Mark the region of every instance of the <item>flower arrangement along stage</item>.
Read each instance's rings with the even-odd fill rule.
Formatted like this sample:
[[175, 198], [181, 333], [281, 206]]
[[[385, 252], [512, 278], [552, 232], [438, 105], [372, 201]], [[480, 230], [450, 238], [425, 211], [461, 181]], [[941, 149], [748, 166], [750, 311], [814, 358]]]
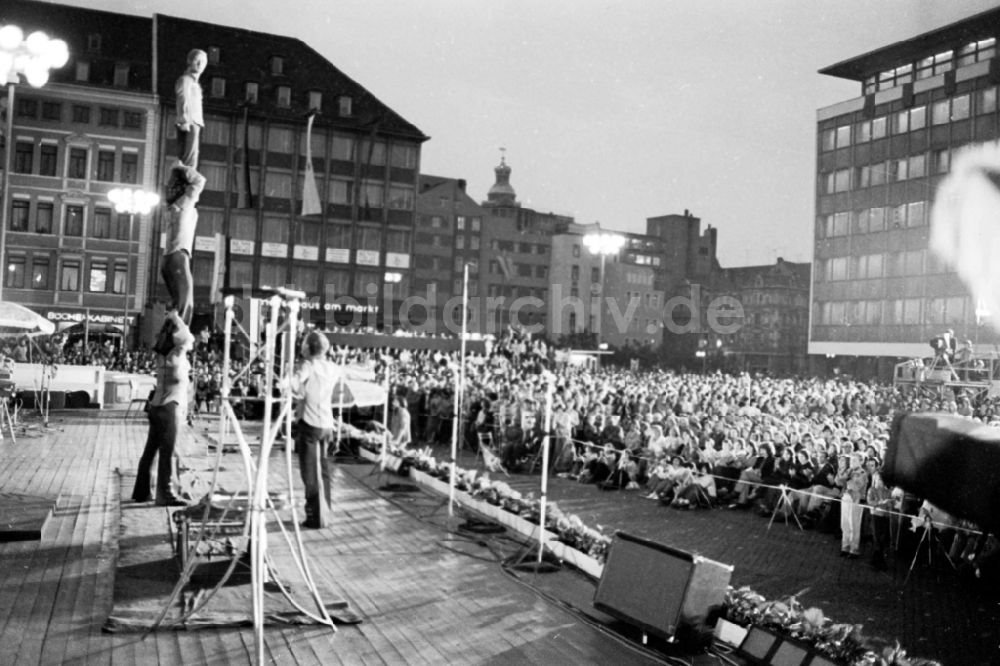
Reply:
[[[898, 643], [893, 646], [881, 646], [861, 633], [861, 625], [832, 622], [819, 608], [804, 609], [794, 595], [784, 601], [770, 601], [748, 587], [735, 588], [731, 586], [727, 590], [724, 605], [724, 619], [745, 627], [756, 625], [810, 645], [817, 652], [839, 663], [854, 666], [942, 666], [936, 661], [908, 656]], [[473, 497], [499, 507], [537, 525], [540, 514], [540, 500], [532, 493], [522, 494], [503, 481], [491, 480], [488, 473], [456, 468], [456, 489], [467, 492]], [[558, 535], [560, 542], [604, 564], [612, 538], [588, 526], [577, 516], [563, 513], [554, 502], [548, 502], [546, 513], [546, 529]], [[437, 460], [429, 447], [419, 450], [389, 448], [389, 455], [403, 460], [402, 470], [411, 467], [446, 482], [450, 482], [451, 462]], [[380, 449], [369, 442], [362, 441], [373, 453], [381, 453]]]
[[879, 647], [861, 633], [861, 625], [855, 624], [834, 623], [818, 608], [804, 609], [794, 595], [784, 601], [769, 601], [748, 587], [728, 587], [724, 604], [724, 619], [746, 627], [755, 625], [809, 644], [817, 652], [839, 663], [854, 666], [941, 666], [938, 661], [909, 657], [897, 642], [894, 646]]

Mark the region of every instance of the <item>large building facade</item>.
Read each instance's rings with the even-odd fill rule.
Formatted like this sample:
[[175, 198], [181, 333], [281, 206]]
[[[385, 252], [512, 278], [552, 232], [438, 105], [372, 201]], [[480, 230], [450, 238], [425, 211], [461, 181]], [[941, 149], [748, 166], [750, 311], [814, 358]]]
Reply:
[[[218, 239], [228, 239], [227, 287], [238, 291], [256, 286], [292, 286], [308, 294], [310, 320], [322, 324], [396, 325], [401, 301], [411, 291], [415, 210], [421, 144], [427, 137], [304, 43], [296, 39], [158, 15], [153, 18], [159, 68], [156, 86], [162, 105], [160, 165], [166, 171], [176, 154], [174, 81], [184, 69], [188, 51], [195, 46], [208, 52], [208, 65], [201, 78], [206, 118], [199, 168], [208, 181], [201, 198], [193, 268], [196, 302], [204, 309], [215, 276]], [[307, 146], [306, 115], [316, 111], [309, 149], [320, 202], [319, 213], [302, 215]]]
[[854, 374], [886, 376], [896, 358], [928, 355], [928, 339], [951, 327], [959, 337], [992, 344], [997, 341], [982, 325], [975, 303], [956, 275], [928, 249], [929, 215], [939, 181], [947, 175], [954, 152], [965, 145], [996, 140], [1000, 134], [997, 98], [1000, 69], [996, 43], [1000, 10], [992, 10], [939, 29], [827, 67], [821, 73], [859, 82], [859, 96], [818, 110], [816, 209], [809, 352], [839, 367], [844, 357], [857, 358], [847, 370]]
[[27, 33], [39, 30], [67, 42], [72, 57], [66, 66], [51, 73], [50, 83], [40, 89], [18, 84], [12, 90], [12, 136], [3, 137], [11, 169], [3, 177], [3, 299], [26, 305], [64, 329], [88, 321], [96, 331], [133, 325], [144, 305], [150, 278], [150, 217], [117, 214], [107, 195], [115, 186], [156, 190], [158, 110], [153, 92], [151, 41], [135, 37], [149, 35], [150, 20], [91, 10], [12, 0], [0, 7], [0, 24], [15, 23]]
[[[7, 138], [12, 169], [4, 175], [4, 299], [27, 304], [47, 316], [69, 323], [82, 320], [120, 324], [125, 312], [142, 314], [143, 341], [148, 342], [159, 325], [165, 291], [159, 281], [162, 210], [132, 220], [114, 213], [106, 193], [121, 185], [158, 191], [176, 157], [175, 80], [185, 70], [188, 51], [199, 47], [209, 55], [203, 78], [205, 121], [198, 167], [208, 181], [201, 199], [192, 265], [197, 316], [209, 317], [220, 286], [249, 292], [261, 286], [294, 286], [308, 294], [307, 315], [318, 323], [395, 324], [400, 302], [411, 290], [416, 197], [421, 145], [428, 137], [298, 39], [159, 15], [145, 18], [43, 3], [12, 0], [0, 7], [0, 20], [66, 40], [71, 59], [43, 89], [16, 87], [13, 136]], [[307, 116], [315, 114], [309, 145], [319, 209], [302, 215], [307, 153]], [[220, 282], [221, 265], [229, 268]]]

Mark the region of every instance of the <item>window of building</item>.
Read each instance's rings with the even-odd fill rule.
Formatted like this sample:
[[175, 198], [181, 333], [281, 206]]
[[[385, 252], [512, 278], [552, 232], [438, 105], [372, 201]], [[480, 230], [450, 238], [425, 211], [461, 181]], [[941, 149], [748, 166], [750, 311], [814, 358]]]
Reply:
[[469, 246], [471, 250], [480, 250], [480, 237], [474, 235], [469, 238], [469, 242], [470, 240]]
[[912, 155], [908, 160], [907, 170], [909, 178], [918, 178], [926, 175], [926, 159], [924, 154]]
[[361, 159], [368, 165], [376, 165], [380, 166], [385, 165], [386, 153], [386, 143], [383, 141], [371, 141], [366, 139], [361, 141], [359, 148]]
[[123, 111], [123, 127], [129, 129], [142, 129], [142, 113], [131, 111]]
[[899, 160], [892, 160], [889, 162], [890, 170], [890, 182], [896, 182], [908, 179], [908, 160], [904, 158]]
[[27, 231], [28, 227], [30, 206], [30, 201], [26, 199], [14, 199], [11, 204], [11, 217], [9, 227], [11, 231]]
[[62, 105], [57, 102], [42, 102], [42, 119], [60, 121], [61, 119], [61, 113]]
[[79, 260], [71, 259], [64, 259], [62, 263], [60, 278], [60, 290], [65, 291], [75, 292], [79, 291], [80, 285], [80, 264]]
[[926, 78], [949, 71], [953, 68], [953, 51], [947, 51], [922, 59], [917, 62], [916, 79], [922, 79]]
[[73, 105], [72, 112], [73, 122], [76, 123], [86, 124], [90, 123], [90, 114], [91, 110], [89, 106], [77, 105]]
[[362, 186], [362, 199], [361, 204], [366, 207], [379, 208], [383, 206], [384, 190], [384, 186], [381, 182], [365, 181]]
[[114, 181], [115, 153], [112, 151], [98, 150], [97, 171], [96, 180], [108, 182]]
[[837, 257], [827, 260], [827, 280], [830, 281], [847, 280], [848, 276], [848, 257]]
[[574, 244], [572, 248], [572, 255], [575, 259], [580, 257], [580, 248], [579, 244]]
[[293, 135], [290, 129], [278, 127], [272, 127], [268, 133], [267, 140], [267, 148], [269, 152], [293, 153]]
[[255, 82], [246, 82], [244, 85], [244, 100], [251, 104], [256, 104], [258, 101], [259, 85]]
[[107, 239], [111, 237], [111, 210], [104, 208], [95, 208], [93, 223], [91, 231], [91, 235], [95, 238]]
[[950, 168], [950, 149], [944, 148], [933, 152], [933, 169], [935, 174], [947, 174]]
[[35, 255], [32, 260], [31, 288], [45, 290], [49, 289], [49, 258]]
[[87, 37], [87, 51], [95, 53], [100, 52], [101, 48], [101, 35], [98, 33], [90, 33]]
[[308, 109], [311, 110], [322, 111], [322, 92], [313, 90], [308, 92]]
[[24, 288], [25, 282], [25, 256], [8, 256], [7, 264], [4, 277], [4, 283], [6, 287], [13, 288]]
[[288, 86], [277, 86], [276, 91], [276, 103], [278, 107], [285, 108], [290, 107], [291, 99], [291, 88]]
[[121, 175], [120, 182], [124, 183], [133, 184], [138, 183], [138, 154], [131, 152], [123, 152], [121, 164]]
[[877, 232], [885, 230], [886, 210], [884, 207], [874, 207], [868, 210], [868, 232]]
[[112, 288], [112, 292], [116, 294], [126, 294], [128, 283], [128, 267], [126, 263], [116, 261], [113, 268]]
[[357, 229], [357, 248], [361, 250], [377, 251], [381, 251], [381, 231], [378, 227], [359, 226]]
[[953, 121], [963, 120], [969, 118], [970, 114], [970, 95], [966, 94], [954, 97], [951, 101], [951, 112], [950, 119]]
[[328, 201], [333, 204], [350, 205], [353, 203], [353, 194], [354, 190], [352, 180], [341, 178], [331, 178], [328, 189]]
[[273, 75], [282, 75], [283, 71], [284, 59], [280, 56], [271, 56], [270, 61], [270, 73]]
[[855, 179], [858, 187], [861, 188], [869, 187], [871, 183], [871, 165], [866, 165], [856, 168], [856, 175]]
[[79, 205], [68, 205], [65, 212], [64, 235], [78, 237], [83, 235], [83, 207]]
[[15, 155], [13, 171], [17, 173], [31, 174], [33, 171], [33, 166], [34, 144], [30, 142], [17, 141], [15, 147]]
[[389, 187], [389, 207], [394, 209], [407, 210], [412, 210], [414, 203], [414, 190], [412, 187], [394, 184]]
[[118, 213], [116, 220], [114, 236], [117, 240], [126, 241], [130, 240], [130, 235], [131, 217], [126, 213]]
[[38, 202], [36, 205], [36, 215], [35, 232], [38, 234], [48, 234], [52, 233], [53, 225], [53, 215], [54, 207], [51, 202]]
[[220, 64], [221, 60], [221, 51], [220, 47], [216, 46], [209, 46], [207, 50], [207, 56], [208, 64], [212, 65], [216, 65]]
[[993, 86], [982, 90], [978, 92], [977, 112], [980, 114], [994, 113], [997, 109], [997, 98], [998, 86]]
[[87, 150], [83, 148], [70, 148], [67, 173], [67, 177], [77, 179], [85, 179], [87, 171]]
[[343, 95], [338, 98], [338, 115], [341, 117], [350, 117], [352, 114], [352, 98], [349, 96]]
[[391, 148], [390, 153], [390, 165], [394, 167], [410, 169], [416, 168], [416, 161], [417, 149], [413, 144], [394, 143]]
[[887, 133], [887, 117], [879, 117], [873, 119], [871, 122], [871, 138], [874, 140], [884, 138]]
[[870, 141], [872, 137], [872, 122], [869, 120], [858, 123], [855, 127], [855, 141], [858, 143], [862, 143]]
[[410, 248], [411, 236], [410, 231], [401, 229], [388, 229], [386, 233], [386, 248], [388, 252], [399, 253], [410, 253]]
[[479, 233], [481, 230], [481, 223], [482, 219], [478, 216], [474, 216], [470, 218], [471, 222], [471, 231], [474, 233]]
[[926, 225], [926, 202], [922, 201], [918, 201], [907, 204], [907, 225], [913, 227]]
[[456, 249], [465, 249], [465, 236], [462, 234], [456, 234], [455, 239], [455, 245]]
[[57, 162], [57, 153], [58, 149], [56, 145], [52, 144], [41, 144], [40, 149], [39, 175], [46, 176], [56, 176]]
[[75, 80], [78, 82], [88, 82], [89, 80], [90, 62], [83, 60], [77, 60], [75, 67]]
[[113, 81], [113, 85], [117, 87], [128, 87], [129, 81], [130, 68], [128, 64], [124, 63], [116, 63], [114, 67]]
[[959, 67], [974, 63], [980, 61], [992, 59], [996, 54], [996, 38], [989, 38], [984, 40], [969, 43], [958, 50], [957, 59], [957, 63]]
[[464, 231], [466, 228], [466, 216], [456, 216], [456, 230], [460, 231]]
[[950, 101], [946, 99], [933, 103], [931, 110], [931, 120], [933, 125], [938, 125], [945, 124], [949, 121], [950, 113]]
[[99, 111], [99, 125], [103, 126], [118, 127], [119, 123], [119, 110], [117, 109], [102, 107]]
[[17, 99], [16, 108], [16, 117], [21, 118], [28, 118], [33, 119], [37, 117], [38, 113], [38, 103], [36, 99], [22, 98]]
[[226, 93], [226, 78], [218, 76], [213, 76], [210, 80], [210, 97], [219, 98], [225, 97]]
[[108, 271], [107, 266], [107, 262], [103, 260], [92, 260], [90, 266], [88, 285], [88, 291], [98, 293], [103, 293], [107, 291], [107, 277]]

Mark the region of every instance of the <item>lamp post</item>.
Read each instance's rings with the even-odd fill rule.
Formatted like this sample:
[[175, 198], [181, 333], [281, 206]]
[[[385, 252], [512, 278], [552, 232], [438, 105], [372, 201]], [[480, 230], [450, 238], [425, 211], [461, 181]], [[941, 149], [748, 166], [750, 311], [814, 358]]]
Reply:
[[601, 304], [602, 300], [605, 296], [604, 290], [606, 259], [609, 256], [618, 254], [626, 242], [626, 238], [619, 234], [601, 231], [599, 223], [596, 224], [597, 231], [583, 235], [583, 243], [590, 253], [600, 256], [600, 295], [597, 301], [598, 305], [597, 312], [598, 317], [597, 326], [597, 338], [599, 343], [603, 326], [603, 308]]
[[[13, 123], [16, 86], [22, 74], [30, 86], [38, 88], [47, 84], [50, 69], [63, 67], [69, 59], [68, 45], [62, 40], [51, 40], [44, 32], [36, 31], [25, 37], [22, 29], [15, 25], [9, 24], [0, 27], [0, 85], [7, 85], [7, 118], [5, 134], [5, 157], [3, 173], [3, 190], [0, 199], [0, 261], [6, 266], [6, 235], [9, 224], [10, 176], [14, 146], [13, 133]], [[0, 300], [3, 300], [4, 277], [0, 282]]]
[[122, 351], [124, 352], [126, 343], [128, 339], [129, 318], [129, 278], [133, 253], [133, 236], [134, 218], [135, 214], [146, 215], [159, 203], [160, 198], [158, 194], [140, 189], [124, 188], [114, 188], [108, 194], [108, 198], [118, 214], [128, 214], [129, 220], [127, 260], [123, 290], [123, 316]]

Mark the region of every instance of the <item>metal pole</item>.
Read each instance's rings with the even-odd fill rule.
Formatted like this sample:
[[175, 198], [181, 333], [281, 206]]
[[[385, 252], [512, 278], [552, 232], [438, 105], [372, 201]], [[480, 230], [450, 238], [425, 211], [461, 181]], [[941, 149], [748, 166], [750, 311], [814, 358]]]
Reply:
[[606, 248], [601, 248], [600, 253], [600, 288], [597, 300], [597, 341], [599, 346], [603, 337], [603, 314], [602, 301], [605, 296], [604, 284], [605, 280], [605, 276]]
[[10, 174], [12, 162], [12, 154], [14, 149], [13, 126], [15, 90], [15, 83], [11, 81], [8, 85], [8, 95], [6, 137], [5, 160], [3, 179], [3, 188], [0, 212], [0, 265], [2, 265], [3, 277], [0, 281], [0, 301], [3, 301], [3, 288], [6, 278], [6, 243], [7, 229], [9, 222], [9, 200]]
[[133, 251], [134, 213], [130, 211], [129, 216], [129, 222], [128, 245], [125, 284], [123, 289], [124, 297], [123, 323], [122, 352], [126, 351], [126, 346], [128, 341], [129, 325], [129, 288]]
[[463, 276], [462, 321], [460, 348], [460, 364], [457, 376], [455, 395], [453, 401], [453, 418], [449, 499], [449, 517], [454, 516], [454, 503], [457, 468], [458, 443], [460, 430], [461, 406], [461, 399], [464, 392], [465, 378], [465, 358], [468, 312], [468, 279], [469, 275], [468, 264], [464, 264]]

